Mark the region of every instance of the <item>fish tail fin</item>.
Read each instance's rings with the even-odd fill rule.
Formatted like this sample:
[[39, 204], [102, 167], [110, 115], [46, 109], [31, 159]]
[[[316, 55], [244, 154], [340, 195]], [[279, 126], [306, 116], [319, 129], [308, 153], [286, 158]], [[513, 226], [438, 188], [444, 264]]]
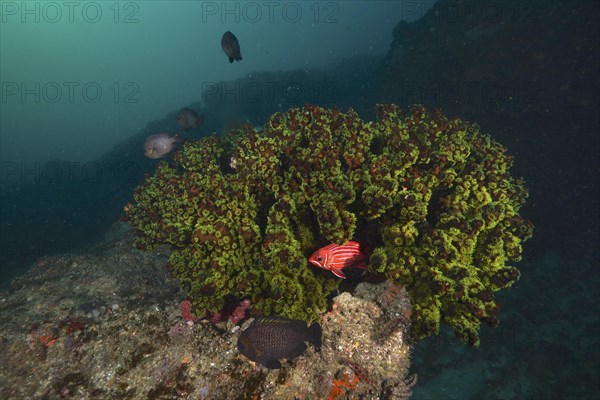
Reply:
[[360, 268], [367, 268], [368, 259], [369, 259], [373, 252], [373, 248], [362, 243], [354, 241], [351, 241], [346, 244], [350, 244], [351, 246], [355, 246], [361, 252], [363, 260], [362, 261], [363, 266], [356, 265], [358, 266], [355, 267]]
[[322, 344], [321, 338], [322, 336], [322, 331], [321, 327], [318, 323], [314, 322], [308, 329], [308, 337], [307, 341], [311, 343], [318, 349], [320, 349]]

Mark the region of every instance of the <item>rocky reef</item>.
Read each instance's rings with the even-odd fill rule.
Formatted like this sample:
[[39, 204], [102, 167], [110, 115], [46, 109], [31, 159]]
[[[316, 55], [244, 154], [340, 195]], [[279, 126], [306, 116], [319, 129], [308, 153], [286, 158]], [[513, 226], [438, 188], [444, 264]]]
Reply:
[[[413, 334], [419, 339], [438, 332], [441, 321], [448, 323], [464, 342], [477, 346], [479, 323], [497, 324], [494, 293], [515, 283], [520, 273], [511, 263], [520, 260], [522, 242], [531, 236], [532, 226], [518, 214], [528, 195], [523, 181], [510, 175], [512, 160], [505, 148], [478, 130], [478, 126], [416, 105], [405, 111], [394, 105], [378, 105], [376, 122], [363, 122], [354, 111], [342, 112], [309, 105], [273, 115], [259, 132], [246, 125], [221, 137], [213, 136], [184, 144], [171, 163], [163, 161], [135, 192], [134, 201], [124, 209], [138, 236], [136, 242], [141, 249], [166, 244], [173, 248], [167, 267], [180, 282], [199, 316], [222, 309], [225, 298], [250, 299], [259, 313], [313, 321], [326, 309], [328, 296], [338, 287], [340, 280], [307, 264], [307, 256], [322, 245], [357, 240], [370, 250], [369, 274], [406, 286], [413, 305]], [[350, 279], [364, 279], [353, 274]]]
[[410, 307], [406, 291], [388, 281], [377, 285], [365, 283], [359, 285], [354, 296], [346, 292], [334, 299], [333, 308], [319, 319], [323, 332], [321, 350], [316, 352], [312, 347], [300, 357], [284, 363], [280, 370], [260, 369], [238, 352], [236, 345], [241, 329], [230, 321], [213, 324], [206, 320], [193, 322], [180, 312], [179, 302], [183, 296], [175, 279], [170, 279], [164, 268], [166, 247], [141, 252], [133, 247], [131, 231], [127, 224], [116, 223], [104, 242], [95, 244], [93, 253], [63, 255], [39, 258], [26, 275], [13, 281], [10, 292], [0, 292], [0, 399], [233, 399], [318, 399], [371, 398], [408, 399], [416, 378], [408, 376], [410, 343], [407, 339]]

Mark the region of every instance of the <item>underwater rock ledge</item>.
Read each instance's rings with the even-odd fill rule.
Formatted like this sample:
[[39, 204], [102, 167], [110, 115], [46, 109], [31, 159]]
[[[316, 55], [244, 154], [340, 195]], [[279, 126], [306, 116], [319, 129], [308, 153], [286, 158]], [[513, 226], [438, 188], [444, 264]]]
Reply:
[[14, 281], [11, 291], [0, 294], [0, 397], [7, 399], [115, 399], [155, 399], [178, 398], [201, 399], [249, 398], [259, 396], [264, 399], [296, 398], [325, 399], [386, 395], [393, 399], [408, 399], [415, 380], [408, 377], [410, 345], [406, 341], [410, 306], [404, 290], [388, 282], [377, 285], [360, 284], [354, 295], [343, 293], [334, 299], [333, 309], [322, 316], [323, 344], [319, 353], [311, 347], [303, 356], [284, 363], [280, 371], [257, 368], [237, 351], [236, 345], [241, 329], [230, 322], [214, 325], [206, 321], [186, 323], [180, 314], [179, 303], [183, 295], [174, 280], [169, 278], [164, 268], [166, 248], [143, 252], [133, 248], [128, 224], [116, 223], [117, 238], [98, 245], [93, 254], [67, 254], [39, 259], [26, 275]]

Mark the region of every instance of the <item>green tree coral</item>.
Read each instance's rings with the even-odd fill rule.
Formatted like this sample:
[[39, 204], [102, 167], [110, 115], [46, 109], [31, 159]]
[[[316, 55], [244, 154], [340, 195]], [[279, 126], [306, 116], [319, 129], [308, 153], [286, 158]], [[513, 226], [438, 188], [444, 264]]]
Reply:
[[138, 234], [137, 244], [144, 247], [165, 244], [173, 245], [170, 266], [199, 313], [220, 309], [226, 295], [249, 298], [261, 312], [312, 321], [326, 308], [326, 297], [339, 286], [338, 279], [307, 264], [307, 255], [325, 244], [357, 240], [372, 249], [369, 270], [406, 286], [413, 302], [413, 332], [420, 338], [438, 332], [441, 321], [450, 325], [462, 340], [477, 346], [480, 322], [497, 324], [494, 292], [512, 285], [519, 277], [518, 269], [506, 264], [520, 259], [523, 241], [531, 236], [532, 226], [517, 213], [528, 195], [522, 180], [508, 174], [512, 161], [505, 148], [479, 132], [478, 126], [415, 106], [406, 113], [394, 105], [377, 105], [377, 122], [364, 123], [351, 109], [346, 114], [309, 105], [273, 115], [259, 133], [248, 126], [229, 133], [224, 139], [214, 136], [185, 144], [172, 163], [160, 162], [156, 174], [137, 189], [128, 215]]

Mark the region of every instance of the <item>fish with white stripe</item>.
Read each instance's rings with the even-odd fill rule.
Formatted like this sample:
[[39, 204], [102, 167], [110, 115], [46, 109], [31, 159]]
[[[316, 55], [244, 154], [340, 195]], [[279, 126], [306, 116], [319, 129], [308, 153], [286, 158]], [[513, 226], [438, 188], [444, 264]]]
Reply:
[[335, 244], [331, 244], [321, 248], [313, 253], [309, 258], [309, 262], [318, 267], [330, 271], [339, 278], [345, 279], [346, 277], [342, 270], [349, 267], [367, 269], [367, 257], [360, 243], [353, 241], [349, 241], [342, 245]]

